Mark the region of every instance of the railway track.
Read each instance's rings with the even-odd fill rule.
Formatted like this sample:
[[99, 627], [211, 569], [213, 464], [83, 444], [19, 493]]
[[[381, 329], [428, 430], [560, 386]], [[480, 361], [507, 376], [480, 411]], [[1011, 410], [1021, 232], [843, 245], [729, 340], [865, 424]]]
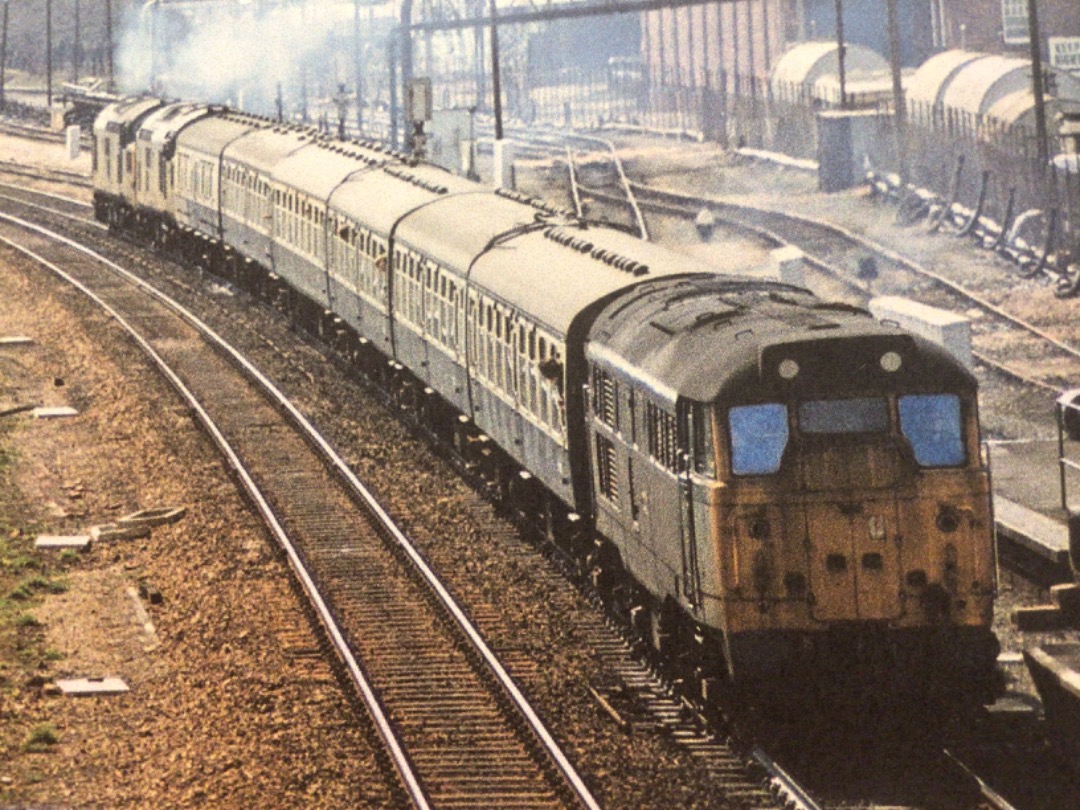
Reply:
[[537, 807], [598, 806], [580, 776], [472, 625], [412, 545], [318, 433], [271, 383], [189, 312], [112, 263], [65, 238], [5, 214], [0, 225], [0, 238], [91, 296], [127, 329], [182, 394], [228, 460], [287, 556], [389, 752], [405, 792], [416, 807]]
[[[422, 749], [415, 740], [402, 739], [399, 746], [407, 763], [419, 770], [413, 781], [421, 788], [433, 781], [446, 786], [459, 776], [478, 791], [471, 801], [447, 800], [446, 795], [413, 797], [417, 806], [564, 806], [597, 806], [568, 763], [530, 762], [526, 755], [544, 746], [531, 738], [550, 736], [534, 728], [521, 746], [503, 757], [510, 773], [505, 794], [499, 792], [499, 769], [486, 760], [507, 744], [508, 734], [482, 725], [475, 734], [461, 714], [482, 701], [476, 690], [439, 691], [448, 683], [470, 679], [470, 655], [460, 655], [461, 639], [437, 649], [427, 636], [440, 622], [430, 617], [411, 622], [387, 605], [399, 603], [387, 583], [407, 577], [369, 549], [377, 544], [371, 537], [361, 550], [354, 550], [355, 518], [334, 516], [344, 496], [320, 494], [327, 478], [314, 463], [298, 471], [297, 460], [311, 444], [352, 486], [345, 499], [370, 501], [346, 465], [280, 393], [272, 394], [274, 411], [285, 411], [311, 434], [298, 443], [264, 406], [242, 404], [230, 387], [220, 408], [222, 440], [237, 437], [228, 452], [241, 463], [264, 448], [266, 460], [256, 461], [248, 486], [270, 490], [265, 496], [252, 496], [283, 544], [295, 543], [294, 567], [311, 569], [299, 575], [307, 590], [322, 593], [328, 615], [342, 622], [340, 631], [328, 630], [334, 646], [339, 635], [352, 649], [337, 652], [340, 659], [358, 661], [353, 681], [367, 675], [372, 681], [367, 690], [389, 704], [385, 714], [394, 730], [412, 724], [422, 739], [432, 734], [455, 752], [448, 769], [441, 772], [439, 744]], [[635, 657], [632, 643], [598, 611], [574, 630], [613, 676], [595, 687], [596, 702], [626, 731], [669, 735], [695, 759], [718, 793], [753, 807], [813, 810], [818, 807], [790, 776], [759, 750], [752, 752], [717, 731], [655, 671]], [[86, 204], [56, 195], [0, 187], [0, 201], [28, 216], [49, 217], [57, 227], [75, 228], [94, 240], [104, 240], [100, 227], [83, 216]], [[191, 379], [193, 390], [218, 389], [217, 364], [186, 356], [184, 379]], [[429, 571], [424, 553], [408, 551], [398, 529], [384, 525], [375, 532], [393, 536], [398, 566], [404, 555], [412, 566]], [[481, 523], [492, 534], [517, 531], [483, 504]], [[479, 643], [499, 618], [474, 609], [474, 640]], [[270, 382], [217, 338], [211, 339], [265, 389]], [[546, 575], [553, 600], [566, 574], [565, 566], [549, 563]], [[161, 341], [181, 355], [178, 326], [147, 342]], [[467, 624], [461, 608], [441, 608], [443, 624]], [[553, 787], [525, 788], [526, 777], [551, 780], [560, 770], [564, 776]], [[434, 663], [431, 681], [413, 663], [427, 657]], [[440, 559], [436, 549], [425, 550], [434, 563], [453, 566], [458, 560]], [[164, 315], [140, 316], [159, 331]], [[394, 641], [408, 638], [409, 649], [394, 653]], [[514, 671], [529, 671], [530, 663], [515, 657]], [[501, 688], [512, 693], [519, 691], [507, 677]], [[478, 709], [488, 724], [495, 709]], [[525, 801], [515, 801], [512, 790], [524, 789]], [[403, 600], [411, 605], [425, 600], [409, 595]], [[193, 325], [198, 319], [186, 312], [183, 319]], [[534, 716], [524, 726], [542, 725]], [[370, 599], [356, 602], [365, 590]], [[12, 217], [0, 214], [10, 227]], [[131, 284], [147, 287], [132, 277]]]
[[[628, 729], [662, 729], [676, 739], [700, 761], [714, 780], [720, 792], [743, 802], [745, 806], [809, 808], [817, 807], [801, 787], [761, 751], [751, 752], [759, 767], [758, 771], [747, 769], [744, 749], [723, 738], [707, 723], [655, 673], [629, 655], [629, 644], [608, 628], [608, 632], [589, 637], [589, 644], [618, 677], [615, 683], [595, 686], [596, 700], [605, 711], [610, 711], [613, 720]], [[343, 553], [334, 538], [318, 555], [329, 561], [331, 568], [342, 563]], [[385, 618], [386, 610], [377, 610], [373, 618], [362, 619], [362, 623], [369, 624]], [[476, 619], [482, 634], [484, 630], [485, 617], [479, 614]], [[385, 579], [384, 569], [376, 567], [376, 579]], [[40, 202], [35, 210], [43, 214], [49, 205]], [[405, 631], [390, 627], [390, 636], [394, 637]], [[506, 530], [497, 528], [499, 521], [492, 521], [492, 532]], [[491, 782], [484, 778], [486, 798]], [[347, 568], [356, 577], [351, 559]], [[528, 666], [527, 662], [518, 661], [515, 667]], [[297, 520], [304, 521], [306, 513], [300, 512]], [[357, 589], [354, 583], [346, 587], [349, 591]], [[427, 694], [425, 686], [416, 697]], [[433, 801], [432, 806], [447, 806]], [[20, 204], [31, 203], [29, 197]], [[395, 671], [391, 663], [388, 671]]]

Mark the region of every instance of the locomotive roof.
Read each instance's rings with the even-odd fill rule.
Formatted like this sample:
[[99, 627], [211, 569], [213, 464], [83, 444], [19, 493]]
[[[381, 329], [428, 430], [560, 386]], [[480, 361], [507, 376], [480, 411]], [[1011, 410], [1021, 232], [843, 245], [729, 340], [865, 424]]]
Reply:
[[[649, 283], [612, 301], [596, 319], [589, 335], [588, 355], [615, 370], [638, 379], [671, 405], [676, 395], [701, 402], [752, 400], [762, 397], [779, 397], [794, 389], [812, 395], [896, 388], [963, 391], [974, 391], [975, 378], [943, 349], [892, 326], [880, 325], [864, 310], [844, 304], [821, 301], [807, 291], [774, 282], [748, 278], [700, 275]], [[880, 365], [881, 356], [891, 350], [902, 356], [900, 371], [887, 374]], [[777, 368], [784, 359], [796, 360], [800, 372], [791, 380], [782, 379]]]
[[157, 147], [164, 142], [173, 137], [188, 124], [212, 112], [213, 108], [203, 104], [182, 102], [167, 105], [151, 113], [141, 124], [138, 136], [140, 140], [148, 140]]
[[95, 120], [94, 131], [98, 134], [108, 131], [115, 131], [120, 128], [138, 123], [140, 119], [163, 104], [160, 99], [152, 97], [134, 97], [124, 99], [105, 107]]

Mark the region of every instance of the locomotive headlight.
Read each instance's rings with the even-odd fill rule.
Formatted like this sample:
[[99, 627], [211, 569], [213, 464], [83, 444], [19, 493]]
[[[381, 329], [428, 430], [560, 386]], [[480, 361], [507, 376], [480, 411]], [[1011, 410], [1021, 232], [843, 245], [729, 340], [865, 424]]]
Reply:
[[786, 380], [794, 379], [800, 371], [800, 367], [797, 361], [788, 358], [781, 361], [778, 366], [778, 372], [780, 377]]
[[896, 351], [890, 351], [883, 354], [879, 361], [881, 367], [884, 371], [892, 373], [898, 371], [902, 364], [902, 358]]

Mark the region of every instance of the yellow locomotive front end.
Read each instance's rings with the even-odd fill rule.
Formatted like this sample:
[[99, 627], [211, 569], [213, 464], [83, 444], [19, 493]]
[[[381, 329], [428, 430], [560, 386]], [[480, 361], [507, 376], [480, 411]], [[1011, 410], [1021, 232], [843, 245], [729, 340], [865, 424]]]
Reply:
[[903, 335], [878, 335], [857, 341], [781, 343], [762, 351], [756, 385], [745, 378], [717, 403], [713, 417], [719, 483], [710, 494], [718, 592], [709, 612], [724, 630], [730, 674], [736, 681], [817, 698], [874, 690], [898, 696], [948, 694], [982, 702], [994, 697], [997, 644], [991, 631], [996, 578], [988, 472], [981, 456], [974, 379], [940, 350]]

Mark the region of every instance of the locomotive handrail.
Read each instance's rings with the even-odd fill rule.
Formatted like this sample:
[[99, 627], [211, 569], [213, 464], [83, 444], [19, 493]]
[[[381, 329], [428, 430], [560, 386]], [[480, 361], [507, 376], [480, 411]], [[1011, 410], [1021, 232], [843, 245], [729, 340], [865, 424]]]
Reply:
[[1055, 410], [1057, 430], [1060, 498], [1061, 508], [1068, 514], [1068, 480], [1067, 471], [1071, 469], [1080, 471], [1080, 464], [1066, 457], [1066, 435], [1071, 439], [1080, 439], [1080, 387], [1063, 391], [1055, 401]]

